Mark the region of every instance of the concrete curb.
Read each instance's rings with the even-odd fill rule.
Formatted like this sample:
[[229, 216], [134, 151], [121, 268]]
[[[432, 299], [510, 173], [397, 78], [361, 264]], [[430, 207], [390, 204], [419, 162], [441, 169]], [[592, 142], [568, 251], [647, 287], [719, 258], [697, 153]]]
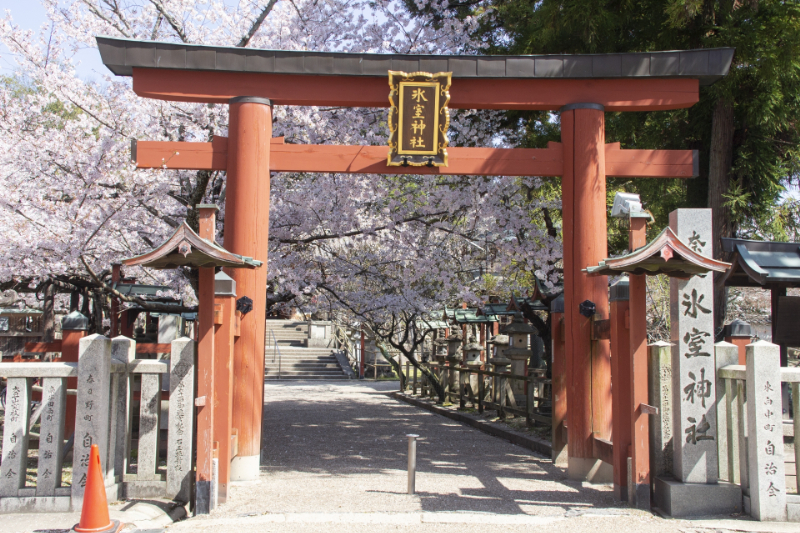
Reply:
[[[124, 524], [122, 531], [126, 533], [163, 532], [165, 528], [180, 520], [186, 519], [186, 508], [169, 500], [148, 500], [113, 502], [109, 505], [109, 515], [112, 520], [118, 520]], [[73, 512], [49, 513], [17, 513], [3, 514], [0, 523], [0, 533], [15, 533], [35, 531], [48, 531], [62, 533], [68, 533], [74, 525], [80, 521], [81, 511]]]
[[517, 445], [543, 455], [548, 459], [552, 457], [552, 448], [550, 443], [541, 439], [523, 434], [504, 427], [500, 424], [487, 421], [477, 416], [471, 415], [452, 409], [436, 405], [432, 402], [412, 397], [398, 391], [390, 393], [392, 397], [416, 407], [424, 409], [470, 426], [493, 436], [505, 439]]

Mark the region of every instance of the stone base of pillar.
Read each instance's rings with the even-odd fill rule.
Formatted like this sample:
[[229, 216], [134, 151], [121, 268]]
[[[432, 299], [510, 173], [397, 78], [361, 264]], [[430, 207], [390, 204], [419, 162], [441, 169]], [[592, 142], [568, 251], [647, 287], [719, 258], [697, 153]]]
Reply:
[[195, 516], [209, 514], [213, 508], [214, 497], [213, 494], [213, 485], [212, 481], [197, 481], [195, 487], [195, 505], [194, 512]]
[[714, 484], [692, 483], [683, 483], [667, 477], [656, 477], [654, 490], [655, 494], [654, 502], [656, 507], [665, 515], [676, 518], [718, 515], [728, 515], [742, 512], [742, 494], [740, 486], [722, 481]]
[[259, 479], [260, 467], [260, 455], [254, 455], [252, 456], [237, 456], [232, 459], [230, 467], [230, 478], [231, 482], [244, 481], [253, 481]]
[[568, 468], [568, 451], [567, 446], [563, 446], [559, 451], [555, 448], [552, 449], [552, 460], [554, 465], [561, 468]]
[[582, 458], [568, 457], [568, 479], [576, 481], [585, 481], [590, 483], [603, 484], [608, 484], [613, 483], [613, 466], [598, 459], [590, 458]]

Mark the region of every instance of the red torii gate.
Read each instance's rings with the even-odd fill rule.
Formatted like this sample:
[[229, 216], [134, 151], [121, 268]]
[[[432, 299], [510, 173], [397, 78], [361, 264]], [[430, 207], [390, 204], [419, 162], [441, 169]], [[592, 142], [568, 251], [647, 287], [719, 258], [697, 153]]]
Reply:
[[[698, 153], [684, 150], [621, 150], [618, 144], [605, 144], [604, 111], [655, 111], [690, 107], [699, 100], [699, 85], [709, 85], [727, 73], [734, 49], [713, 49], [669, 52], [559, 56], [456, 56], [355, 54], [227, 48], [139, 41], [97, 37], [103, 63], [116, 75], [133, 76], [133, 89], [139, 96], [163, 100], [230, 104], [229, 136], [209, 143], [137, 142], [133, 154], [139, 168], [227, 170], [225, 249], [267, 262], [270, 172], [330, 172], [351, 173], [562, 176], [565, 293], [566, 369], [568, 389], [569, 477], [584, 480], [596, 474], [595, 439], [611, 439], [611, 389], [609, 340], [592, 340], [592, 320], [578, 313], [579, 302], [592, 300], [600, 317], [609, 317], [607, 277], [588, 277], [580, 270], [607, 257], [605, 176], [690, 178], [698, 174]], [[387, 71], [452, 71], [450, 108], [544, 110], [561, 112], [562, 141], [541, 149], [449, 148], [449, 167], [391, 167], [386, 165], [387, 146], [287, 145], [272, 136], [272, 104], [356, 107], [388, 107]], [[235, 350], [234, 426], [239, 431], [239, 456], [231, 467], [232, 479], [253, 479], [258, 473], [262, 405], [266, 292], [266, 267], [253, 271], [230, 271], [241, 293], [254, 300], [254, 311], [244, 316]]]

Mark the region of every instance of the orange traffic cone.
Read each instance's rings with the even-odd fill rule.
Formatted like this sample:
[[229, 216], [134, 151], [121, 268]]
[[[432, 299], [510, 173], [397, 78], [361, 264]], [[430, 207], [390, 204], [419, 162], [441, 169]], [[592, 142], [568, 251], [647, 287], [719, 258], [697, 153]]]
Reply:
[[123, 525], [117, 520], [110, 520], [104, 482], [100, 461], [98, 445], [92, 444], [91, 449], [80, 522], [72, 530], [79, 533], [114, 533], [119, 531]]

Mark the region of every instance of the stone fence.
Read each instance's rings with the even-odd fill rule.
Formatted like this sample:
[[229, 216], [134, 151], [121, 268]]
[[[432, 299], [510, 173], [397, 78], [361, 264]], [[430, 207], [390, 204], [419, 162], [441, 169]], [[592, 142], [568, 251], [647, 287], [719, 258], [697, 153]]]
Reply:
[[[109, 501], [130, 498], [163, 498], [189, 502], [192, 486], [193, 434], [196, 343], [187, 337], [172, 341], [170, 360], [136, 359], [136, 342], [124, 337], [109, 339], [98, 334], [80, 339], [78, 363], [0, 363], [0, 377], [7, 378], [7, 398], [4, 421], [0, 470], [0, 512], [55, 512], [81, 509], [91, 444], [98, 444]], [[166, 467], [159, 462], [159, 452], [162, 448], [162, 378], [169, 376], [169, 387], [166, 432]], [[66, 436], [67, 393], [77, 396], [74, 433]]]
[[[745, 512], [757, 520], [800, 521], [800, 497], [797, 480], [797, 466], [800, 462], [800, 447], [797, 442], [800, 431], [800, 368], [780, 368], [780, 346], [763, 341], [746, 346], [746, 365], [731, 364], [723, 366], [718, 363], [717, 416], [720, 432], [719, 447], [720, 478], [741, 486]], [[784, 420], [781, 397], [782, 383], [792, 388], [794, 421]], [[794, 458], [785, 453], [784, 436], [794, 435]], [[732, 362], [737, 361], [735, 346], [728, 359]], [[794, 481], [794, 486], [787, 486], [787, 479]]]

